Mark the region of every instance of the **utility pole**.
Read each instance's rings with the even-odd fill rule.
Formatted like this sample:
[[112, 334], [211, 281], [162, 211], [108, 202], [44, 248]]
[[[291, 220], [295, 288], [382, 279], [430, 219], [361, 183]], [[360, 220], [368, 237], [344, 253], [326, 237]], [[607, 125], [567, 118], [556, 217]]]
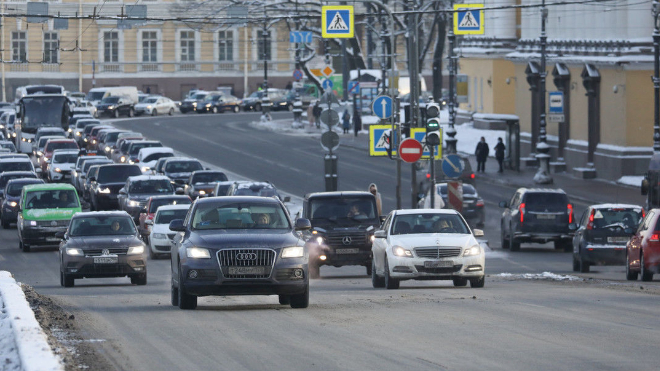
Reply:
[[453, 19], [455, 15], [453, 10], [454, 0], [450, 0], [449, 27], [448, 38], [449, 43], [448, 54], [449, 80], [449, 102], [448, 106], [449, 120], [449, 126], [446, 131], [447, 139], [446, 138], [447, 153], [452, 154], [457, 152], [457, 143], [455, 126], [456, 108], [456, 96], [455, 92], [456, 80], [456, 63], [454, 54], [454, 50], [456, 38], [453, 28], [454, 23]]
[[[366, 32], [367, 36], [367, 64], [366, 69], [373, 69], [373, 61], [372, 54], [374, 51], [373, 43], [372, 26], [370, 26], [374, 24], [374, 20], [373, 16], [369, 15], [367, 18], [367, 23], [368, 27], [365, 27]], [[367, 13], [372, 15], [373, 9], [371, 4], [367, 3], [366, 8]]]
[[546, 78], [547, 74], [546, 69], [546, 51], [547, 43], [546, 24], [548, 11], [545, 5], [545, 0], [542, 0], [541, 15], [541, 33], [540, 38], [541, 52], [540, 73], [539, 94], [540, 98], [539, 105], [540, 116], [539, 135], [539, 140], [536, 146], [536, 157], [539, 161], [540, 166], [538, 171], [534, 177], [534, 182], [540, 184], [548, 184], [554, 182], [549, 173], [550, 148], [547, 143], [546, 128]]
[[[409, 121], [410, 128], [418, 127], [419, 123], [419, 59], [418, 42], [419, 38], [418, 23], [418, 17], [415, 13], [408, 17], [408, 35], [409, 39], [408, 44], [408, 58], [409, 76], [410, 98], [410, 123]], [[416, 163], [411, 163], [411, 208], [416, 208], [417, 194]], [[417, 12], [418, 8], [417, 1], [413, 0], [413, 5], [412, 10]]]
[[653, 34], [654, 56], [654, 74], [653, 78], [654, 90], [654, 133], [653, 137], [654, 141], [653, 148], [656, 153], [660, 152], [660, 26], [659, 22], [660, 10], [660, 1], [654, 0], [653, 3], [654, 29]]

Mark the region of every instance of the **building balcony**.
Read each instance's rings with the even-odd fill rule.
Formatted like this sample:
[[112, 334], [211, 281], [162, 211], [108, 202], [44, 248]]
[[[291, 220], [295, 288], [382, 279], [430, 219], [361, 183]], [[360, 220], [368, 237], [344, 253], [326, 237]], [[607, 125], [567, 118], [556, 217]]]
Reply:
[[[188, 62], [174, 61], [152, 62], [128, 62], [96, 63], [96, 74], [101, 75], [105, 73], [117, 73], [132, 74], [146, 72], [157, 72], [165, 74], [180, 72], [196, 72], [230, 74], [243, 73], [245, 66], [245, 60], [236, 60], [234, 61], [192, 61]], [[293, 61], [289, 60], [283, 61], [268, 61], [268, 72], [283, 72], [292, 71], [295, 65]], [[259, 73], [263, 71], [264, 65], [263, 61], [257, 61], [251, 60], [247, 62], [247, 68], [249, 73]], [[44, 63], [43, 72], [59, 72], [58, 65], [46, 67]], [[91, 63], [85, 63], [85, 65], [91, 66]]]
[[10, 68], [9, 70], [12, 72], [28, 72], [29, 68], [29, 67], [28, 63], [24, 62], [12, 62], [9, 64]]
[[104, 63], [99, 65], [99, 70], [100, 72], [104, 72], [113, 73], [122, 72], [122, 65], [119, 63]]
[[60, 72], [60, 64], [56, 63], [42, 63], [42, 71], [45, 72]]

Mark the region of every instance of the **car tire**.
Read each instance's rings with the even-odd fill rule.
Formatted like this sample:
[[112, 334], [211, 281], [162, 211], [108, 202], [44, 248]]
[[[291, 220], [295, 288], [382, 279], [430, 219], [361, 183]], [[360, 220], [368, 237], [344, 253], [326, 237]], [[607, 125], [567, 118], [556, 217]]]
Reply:
[[62, 273], [62, 279], [64, 288], [65, 287], [74, 287], [75, 283], [75, 279], [69, 275], [65, 274], [67, 273]]
[[573, 255], [573, 270], [574, 272], [578, 272], [580, 269], [580, 263], [578, 259], [574, 253]]
[[235, 113], [239, 113], [240, 111], [240, 110], [239, 106], [234, 106], [233, 111]]
[[381, 288], [385, 287], [385, 281], [384, 277], [381, 277], [377, 275], [375, 267], [375, 263], [373, 259], [372, 260], [372, 267], [371, 272], [372, 282], [372, 286], [375, 288]]
[[505, 234], [503, 226], [501, 228], [501, 248], [504, 249], [509, 249], [509, 240], [505, 238]]
[[367, 276], [371, 276], [372, 275], [373, 265], [373, 260], [372, 258], [372, 262], [364, 266], [366, 267], [366, 272]]
[[471, 278], [469, 279], [471, 288], [483, 288], [485, 285], [485, 276], [480, 276], [482, 277], [475, 278]]
[[131, 277], [131, 282], [132, 284], [141, 285], [146, 285], [147, 283], [147, 275], [145, 274], [140, 274]]
[[174, 112], [174, 109], [172, 108], [171, 107], [168, 113], [169, 116], [173, 116]]
[[626, 279], [631, 281], [635, 281], [638, 279], [639, 273], [637, 272], [632, 271], [630, 268], [630, 263], [628, 254], [626, 254]]
[[118, 109], [114, 111], [113, 114], [114, 118], [119, 118], [120, 114], [119, 116], [119, 112]]
[[178, 288], [174, 287], [173, 283], [171, 286], [171, 305], [173, 306], [177, 306], [179, 305], [178, 296]]
[[650, 271], [648, 271], [645, 267], [645, 262], [644, 255], [642, 252], [641, 256], [640, 263], [641, 281], [652, 281], [654, 273]]
[[509, 241], [509, 249], [512, 251], [520, 251], [520, 242], [515, 241], [515, 238], [512, 236], [510, 236]]
[[290, 296], [286, 295], [279, 295], [279, 303], [282, 305], [290, 305]]
[[10, 227], [10, 222], [8, 221], [2, 221], [2, 227], [5, 229], [9, 229]]
[[308, 267], [309, 277], [311, 279], [316, 279], [320, 278], [320, 267], [316, 263], [310, 262]]
[[181, 275], [181, 269], [179, 266], [179, 278], [178, 299], [178, 305], [180, 309], [189, 310], [193, 310], [197, 308], [197, 296], [186, 293], [182, 283], [183, 281]]
[[157, 255], [154, 252], [151, 246], [148, 246], [149, 252], [149, 258], [153, 260], [156, 260], [157, 259]]
[[134, 109], [132, 108], [130, 108], [128, 112], [128, 117], [134, 117], [135, 115]]
[[590, 263], [585, 261], [582, 257], [580, 257], [579, 262], [579, 269], [580, 273], [589, 273], [590, 271]]
[[386, 255], [385, 258], [385, 268], [384, 266], [385, 273], [385, 277], [384, 279], [385, 283], [385, 287], [388, 289], [398, 289], [400, 285], [400, 281], [397, 279], [393, 278], [390, 274], [388, 260]]
[[260, 103], [257, 103], [254, 107], [254, 109], [256, 112], [261, 111], [262, 108]]
[[309, 306], [309, 285], [306, 285], [304, 293], [290, 296], [290, 304], [291, 308], [299, 309], [306, 308]]
[[218, 113], [218, 109], [215, 105], [212, 110], [212, 113], [216, 114]]
[[60, 271], [60, 284], [63, 288], [64, 286], [64, 275], [62, 271]]
[[31, 248], [30, 249], [30, 245], [26, 244], [21, 242], [20, 245], [21, 243], [21, 248], [24, 253], [26, 253], [30, 252]]
[[454, 277], [453, 279], [452, 277], [453, 285], [456, 287], [463, 287], [467, 285], [468, 279], [463, 277]]

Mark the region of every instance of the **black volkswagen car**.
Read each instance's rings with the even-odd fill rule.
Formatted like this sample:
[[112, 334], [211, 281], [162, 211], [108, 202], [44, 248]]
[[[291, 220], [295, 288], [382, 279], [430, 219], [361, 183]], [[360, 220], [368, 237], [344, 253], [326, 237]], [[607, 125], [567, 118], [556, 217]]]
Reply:
[[224, 197], [199, 199], [194, 204], [185, 221], [180, 219], [170, 222], [170, 229], [178, 234], [174, 237], [171, 258], [172, 283], [171, 304], [182, 309], [196, 309], [198, 296], [221, 295], [278, 295], [280, 304], [289, 304], [293, 308], [307, 308], [309, 301], [308, 254], [298, 231], [310, 229], [310, 222], [305, 219], [297, 219], [294, 226], [283, 204], [275, 198], [255, 197]]
[[59, 248], [60, 276], [60, 285], [66, 287], [74, 286], [75, 279], [88, 278], [117, 277], [129, 276], [132, 284], [143, 285], [147, 284], [146, 249], [138, 234], [132, 218], [124, 212], [79, 212], [73, 216], [66, 232], [59, 232], [56, 236], [62, 238]]

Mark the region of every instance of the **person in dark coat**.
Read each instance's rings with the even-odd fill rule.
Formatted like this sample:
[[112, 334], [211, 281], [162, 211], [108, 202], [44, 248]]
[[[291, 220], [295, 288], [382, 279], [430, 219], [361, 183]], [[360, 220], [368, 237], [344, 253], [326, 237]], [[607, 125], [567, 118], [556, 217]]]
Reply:
[[313, 111], [313, 115], [315, 119], [315, 123], [317, 128], [320, 128], [320, 116], [322, 112], [322, 108], [320, 106], [320, 102], [317, 100], [314, 106]]
[[347, 108], [343, 114], [342, 119], [343, 134], [348, 134], [350, 129], [350, 120], [351, 118]]
[[506, 148], [501, 137], [498, 137], [498, 142], [495, 147], [494, 147], [496, 160], [497, 160], [499, 165], [499, 169], [498, 172], [501, 173], [503, 172], [503, 162], [505, 154], [505, 150]]
[[359, 111], [355, 109], [353, 116], [353, 124], [354, 134], [356, 138], [358, 136], [358, 132], [362, 130], [362, 122]]
[[484, 137], [481, 137], [480, 141], [476, 147], [475, 154], [477, 161], [477, 171], [485, 172], [485, 164], [488, 157], [489, 151], [489, 147], [486, 142]]

